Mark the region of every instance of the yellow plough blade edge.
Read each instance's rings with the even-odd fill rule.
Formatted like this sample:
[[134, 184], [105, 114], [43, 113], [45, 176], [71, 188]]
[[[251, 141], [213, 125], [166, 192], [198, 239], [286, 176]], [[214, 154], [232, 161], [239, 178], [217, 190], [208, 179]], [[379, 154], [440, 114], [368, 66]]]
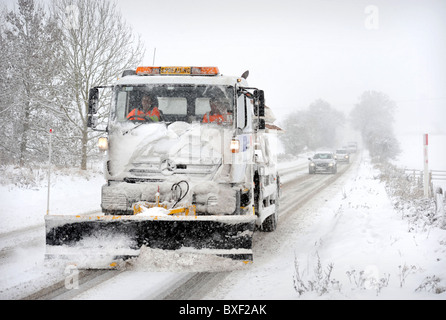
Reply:
[[124, 215], [120, 216], [102, 215], [80, 215], [76, 216], [62, 215], [51, 215], [45, 216], [46, 237], [46, 258], [66, 258], [72, 256], [83, 257], [85, 265], [95, 268], [96, 260], [100, 265], [113, 267], [116, 262], [138, 257], [141, 247], [156, 249], [185, 251], [189, 249], [206, 254], [214, 254], [235, 260], [252, 261], [252, 239], [255, 226], [255, 215], [227, 216], [165, 215], [155, 216], [136, 215]]

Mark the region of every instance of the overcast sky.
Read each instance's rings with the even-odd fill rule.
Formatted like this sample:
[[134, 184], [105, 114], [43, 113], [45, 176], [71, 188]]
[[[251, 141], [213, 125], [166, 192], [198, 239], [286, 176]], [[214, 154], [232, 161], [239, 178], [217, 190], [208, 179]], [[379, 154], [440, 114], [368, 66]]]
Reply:
[[388, 94], [398, 105], [398, 128], [402, 130], [402, 123], [415, 132], [435, 131], [446, 135], [446, 0], [367, 0], [292, 0], [288, 1], [240, 0], [211, 1], [207, 0], [169, 0], [157, 1], [135, 0], [119, 0], [118, 5], [125, 19], [142, 38], [147, 48], [145, 64], [152, 65], [154, 52], [156, 47], [155, 65], [217, 65], [223, 74], [240, 75], [246, 70], [251, 71], [248, 80], [251, 85], [265, 90], [267, 104], [275, 110], [279, 120], [294, 110], [304, 108], [317, 99], [324, 99], [335, 108], [348, 112], [357, 101], [360, 94], [366, 90], [377, 90]]

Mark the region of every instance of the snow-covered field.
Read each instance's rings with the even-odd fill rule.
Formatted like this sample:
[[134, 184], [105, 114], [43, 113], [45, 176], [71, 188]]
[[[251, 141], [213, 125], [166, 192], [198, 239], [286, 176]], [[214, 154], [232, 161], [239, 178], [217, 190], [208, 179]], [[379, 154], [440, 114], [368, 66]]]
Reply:
[[[340, 180], [319, 194], [301, 208], [304, 220], [279, 225], [279, 231], [268, 235], [266, 243], [272, 243], [273, 247], [259, 246], [262, 251], [248, 270], [235, 271], [203, 299], [411, 299], [446, 299], [446, 230], [430, 225], [420, 228], [411, 228], [410, 222], [394, 209], [382, 183], [377, 178], [378, 174], [364, 154], [359, 165], [346, 173]], [[76, 175], [72, 172], [52, 174], [50, 213], [85, 212], [99, 209], [100, 190], [104, 180], [98, 170]], [[47, 189], [44, 181], [30, 189], [19, 188], [10, 184], [0, 186], [0, 217], [1, 221], [0, 234], [44, 223], [43, 218], [46, 212]], [[76, 299], [130, 299], [155, 298], [167, 283], [178, 281], [187, 274], [176, 272], [125, 272], [103, 283], [98, 287], [78, 295]], [[0, 299], [15, 299], [20, 297], [20, 290], [28, 290], [43, 284], [33, 281], [33, 277], [45, 275], [50, 279], [54, 269], [46, 269], [43, 263], [43, 247], [24, 245], [8, 254], [7, 260], [0, 267]], [[0, 249], [8, 246], [6, 238], [0, 236]], [[289, 167], [292, 163], [281, 163], [282, 168]], [[63, 269], [56, 276], [61, 276]]]
[[[396, 165], [402, 168], [420, 170], [424, 169], [423, 134], [411, 134], [407, 133], [405, 134], [399, 134], [398, 139], [401, 146], [402, 152], [395, 162]], [[440, 170], [446, 172], [446, 135], [442, 134], [429, 134], [428, 139], [428, 170]], [[446, 176], [444, 180], [433, 180], [435, 186], [440, 186], [444, 189], [446, 189]]]

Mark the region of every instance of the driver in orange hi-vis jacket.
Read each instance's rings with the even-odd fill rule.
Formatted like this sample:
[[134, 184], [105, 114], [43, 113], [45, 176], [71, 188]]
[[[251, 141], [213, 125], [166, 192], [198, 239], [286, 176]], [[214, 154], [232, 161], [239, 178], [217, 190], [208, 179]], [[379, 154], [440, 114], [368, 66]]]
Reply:
[[227, 111], [224, 102], [214, 98], [210, 98], [210, 103], [211, 111], [206, 113], [203, 118], [203, 123], [215, 123], [220, 124], [224, 122], [224, 115]]
[[163, 119], [160, 111], [157, 105], [157, 99], [152, 97], [149, 95], [144, 95], [141, 100], [142, 110], [138, 108], [133, 109], [127, 116], [127, 119], [133, 121], [148, 121], [157, 122]]

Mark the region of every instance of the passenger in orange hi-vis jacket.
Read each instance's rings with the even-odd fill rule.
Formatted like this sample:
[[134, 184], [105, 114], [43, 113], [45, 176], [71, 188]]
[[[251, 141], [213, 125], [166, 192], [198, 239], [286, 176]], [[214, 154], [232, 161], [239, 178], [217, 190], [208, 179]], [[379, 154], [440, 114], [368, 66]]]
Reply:
[[138, 121], [146, 121], [157, 122], [162, 120], [162, 114], [158, 108], [157, 99], [152, 97], [149, 95], [144, 95], [141, 100], [142, 110], [138, 108], [133, 109], [127, 116], [127, 120]]
[[210, 103], [211, 111], [206, 113], [203, 118], [203, 123], [213, 123], [222, 124], [225, 120], [225, 116], [227, 116], [227, 110], [225, 104], [221, 101], [215, 98], [211, 98]]

